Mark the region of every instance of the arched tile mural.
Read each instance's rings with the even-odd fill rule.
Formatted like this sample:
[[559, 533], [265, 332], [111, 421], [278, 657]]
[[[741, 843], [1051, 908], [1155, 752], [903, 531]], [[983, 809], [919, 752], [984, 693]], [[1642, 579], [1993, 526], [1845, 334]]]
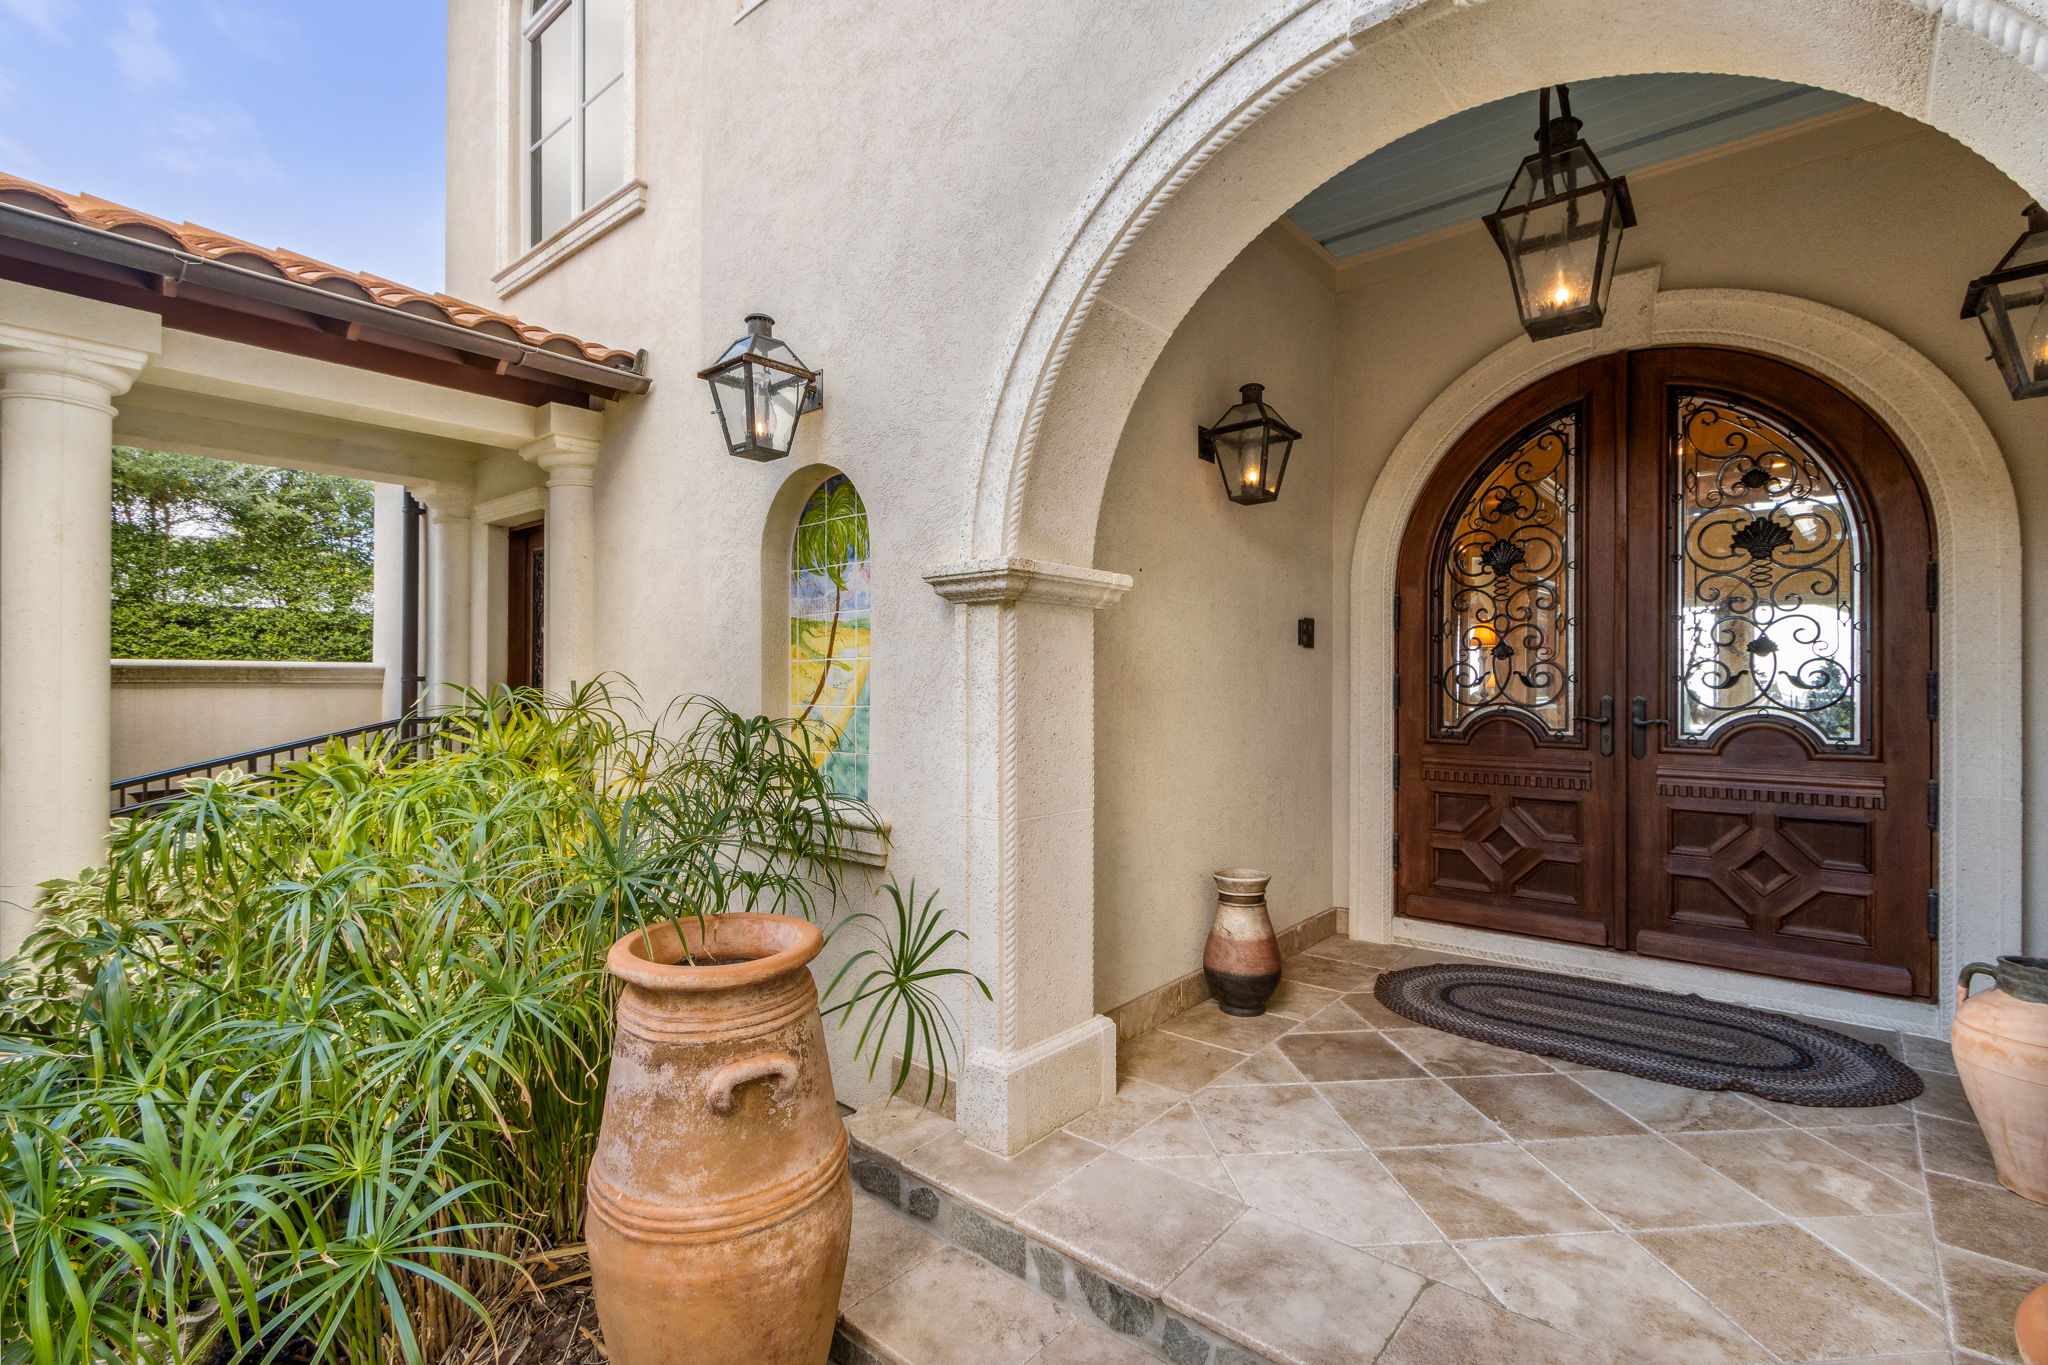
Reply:
[[789, 713], [812, 728], [814, 756], [835, 793], [861, 801], [868, 798], [869, 732], [869, 673], [871, 654], [868, 518], [858, 492], [844, 475], [834, 475], [813, 491], [798, 520], [793, 539], [790, 597]]

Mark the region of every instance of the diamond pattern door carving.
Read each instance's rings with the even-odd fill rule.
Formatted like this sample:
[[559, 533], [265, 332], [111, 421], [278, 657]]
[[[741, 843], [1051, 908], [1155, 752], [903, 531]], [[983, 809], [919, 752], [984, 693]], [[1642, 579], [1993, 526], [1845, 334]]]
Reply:
[[1399, 913], [1898, 995], [1928, 995], [1932, 958], [1926, 909], [1933, 870], [1929, 685], [1933, 640], [1929, 527], [1918, 486], [1896, 443], [1860, 407], [1823, 381], [1772, 360], [1713, 348], [1668, 348], [1590, 361], [1532, 387], [1472, 428], [1425, 491], [1403, 542], [1398, 667]]

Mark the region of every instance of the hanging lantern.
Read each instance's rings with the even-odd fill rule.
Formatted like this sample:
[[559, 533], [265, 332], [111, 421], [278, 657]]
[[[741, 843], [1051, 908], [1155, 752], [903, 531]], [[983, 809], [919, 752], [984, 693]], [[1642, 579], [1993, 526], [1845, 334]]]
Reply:
[[1558, 85], [1559, 116], [1550, 116], [1551, 89], [1541, 92], [1537, 152], [1522, 162], [1497, 208], [1484, 219], [1508, 265], [1522, 325], [1533, 341], [1600, 327], [1623, 232], [1637, 223], [1625, 178], [1609, 177], [1588, 145], [1579, 136], [1581, 122], [1571, 116], [1567, 86]]
[[1962, 318], [1976, 318], [1983, 327], [1995, 361], [2014, 399], [2048, 396], [2048, 211], [2036, 202], [2023, 211], [2028, 227], [1992, 272], [1969, 283], [1963, 304]]
[[821, 373], [806, 368], [786, 343], [772, 336], [773, 319], [762, 313], [747, 315], [748, 334], [733, 343], [713, 365], [698, 374], [709, 383], [730, 454], [765, 462], [789, 455], [800, 415], [821, 408]]
[[1278, 496], [1293, 443], [1302, 437], [1262, 400], [1263, 385], [1248, 384], [1241, 386], [1241, 402], [1228, 410], [1213, 427], [1198, 427], [1198, 457], [1217, 464], [1229, 499], [1245, 505], [1273, 502]]

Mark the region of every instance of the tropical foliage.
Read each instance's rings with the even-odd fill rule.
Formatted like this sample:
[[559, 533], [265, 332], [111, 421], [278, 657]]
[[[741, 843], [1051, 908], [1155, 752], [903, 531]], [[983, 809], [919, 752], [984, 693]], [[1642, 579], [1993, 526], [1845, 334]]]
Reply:
[[362, 481], [149, 450], [117, 448], [114, 452], [112, 657], [126, 658], [358, 661], [371, 658], [372, 494]]
[[[584, 1173], [601, 1114], [612, 998], [601, 955], [620, 932], [664, 918], [749, 908], [831, 918], [848, 807], [825, 789], [796, 726], [690, 699], [644, 721], [626, 700], [599, 686], [565, 700], [501, 693], [445, 716], [433, 741], [397, 738], [328, 749], [277, 774], [196, 782], [152, 818], [119, 826], [106, 868], [46, 890], [47, 919], [0, 979], [0, 1362], [422, 1361], [435, 1358], [517, 1274], [520, 1254], [577, 1237]], [[839, 1010], [862, 1017], [867, 1051], [893, 1046], [942, 1075], [951, 1034], [931, 981], [961, 971], [935, 962], [946, 941], [929, 898], [907, 924], [852, 916], [875, 940]]]

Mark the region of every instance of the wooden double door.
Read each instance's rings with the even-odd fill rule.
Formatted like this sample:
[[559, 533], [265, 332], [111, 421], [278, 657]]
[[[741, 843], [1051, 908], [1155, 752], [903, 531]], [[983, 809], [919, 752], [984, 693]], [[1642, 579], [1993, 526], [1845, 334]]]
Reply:
[[1887, 994], [1926, 997], [1932, 990], [1936, 581], [1925, 501], [1909, 464], [1886, 430], [1842, 391], [1806, 372], [1750, 353], [1712, 348], [1658, 348], [1594, 359], [1542, 381], [1508, 401], [1468, 432], [1427, 487], [1403, 539], [1397, 604], [1397, 913]]

